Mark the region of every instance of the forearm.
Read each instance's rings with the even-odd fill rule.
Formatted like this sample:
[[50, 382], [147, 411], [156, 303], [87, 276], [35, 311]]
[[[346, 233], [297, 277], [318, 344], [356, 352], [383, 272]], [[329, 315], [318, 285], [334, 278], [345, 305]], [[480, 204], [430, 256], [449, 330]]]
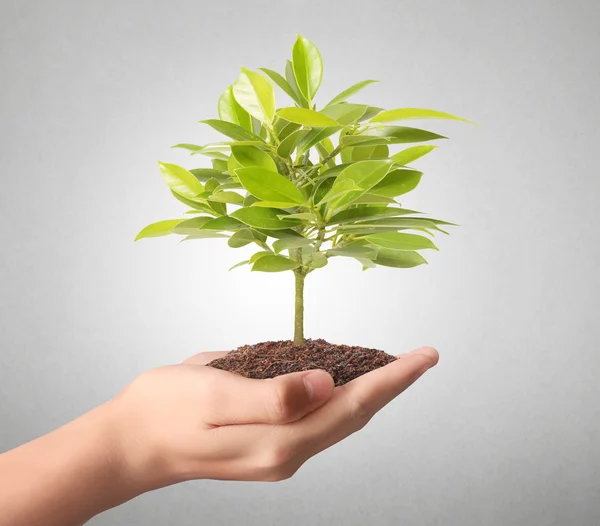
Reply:
[[122, 456], [117, 423], [113, 419], [111, 403], [109, 402], [51, 433], [6, 453], [0, 456], [0, 526], [24, 525], [33, 526], [79, 526], [97, 514], [133, 498], [140, 492], [128, 478]]

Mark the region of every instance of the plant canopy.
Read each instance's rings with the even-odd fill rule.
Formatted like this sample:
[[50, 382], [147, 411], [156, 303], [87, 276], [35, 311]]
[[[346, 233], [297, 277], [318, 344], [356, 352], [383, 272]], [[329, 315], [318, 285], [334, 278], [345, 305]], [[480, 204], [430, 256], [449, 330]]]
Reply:
[[[254, 272], [294, 272], [296, 288], [294, 344], [303, 344], [304, 280], [308, 274], [327, 265], [331, 257], [355, 258], [364, 270], [378, 266], [408, 268], [427, 263], [419, 251], [437, 249], [431, 237], [453, 223], [425, 217], [416, 211], [403, 208], [397, 198], [415, 189], [421, 180], [422, 172], [408, 166], [437, 147], [429, 142], [447, 138], [431, 131], [399, 124], [411, 119], [448, 119], [469, 122], [448, 113], [420, 108], [400, 108], [388, 110], [366, 104], [351, 103], [346, 101], [375, 80], [366, 80], [349, 87], [319, 109], [313, 101], [324, 75], [321, 55], [315, 44], [298, 35], [283, 75], [263, 67], [261, 73], [243, 68], [237, 80], [225, 89], [218, 101], [218, 118], [199, 121], [225, 136], [227, 140], [204, 145], [180, 144], [173, 147], [188, 150], [194, 158], [205, 156], [213, 166], [188, 169], [174, 164], [159, 162], [160, 171], [173, 196], [188, 207], [187, 217], [156, 222], [142, 229], [135, 239], [177, 234], [188, 240], [225, 237], [230, 247], [256, 246], [257, 252], [231, 268], [249, 265]], [[277, 106], [274, 84], [291, 100]]]

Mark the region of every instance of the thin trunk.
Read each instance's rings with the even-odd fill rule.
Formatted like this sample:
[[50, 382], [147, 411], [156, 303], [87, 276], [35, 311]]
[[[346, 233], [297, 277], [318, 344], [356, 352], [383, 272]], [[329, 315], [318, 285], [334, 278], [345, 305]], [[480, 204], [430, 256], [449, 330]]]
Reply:
[[295, 308], [294, 331], [294, 345], [304, 345], [304, 282], [306, 277], [302, 271], [294, 271], [295, 279]]

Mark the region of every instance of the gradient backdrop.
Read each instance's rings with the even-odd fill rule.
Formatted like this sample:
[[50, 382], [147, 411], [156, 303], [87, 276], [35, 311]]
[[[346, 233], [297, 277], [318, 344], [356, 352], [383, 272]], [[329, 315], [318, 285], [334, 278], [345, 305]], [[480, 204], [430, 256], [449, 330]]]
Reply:
[[355, 261], [334, 261], [307, 281], [307, 334], [342, 343], [361, 344], [399, 353], [427, 343], [440, 349], [440, 365], [375, 418], [366, 429], [307, 463], [295, 477], [278, 485], [198, 481], [147, 494], [92, 521], [92, 525], [299, 525], [590, 526], [600, 523], [600, 413], [599, 235], [600, 5], [596, 0], [410, 1], [131, 1], [3, 0], [0, 5], [0, 450], [6, 450], [49, 431], [114, 395], [140, 371], [178, 361], [200, 350], [231, 349], [246, 342], [289, 338], [292, 330], [292, 274], [264, 275], [226, 268], [243, 258], [218, 239], [178, 245], [174, 237], [132, 243], [137, 230], [151, 222], [178, 216], [182, 211], [161, 180], [156, 160], [189, 163], [189, 157], [168, 148], [174, 143], [217, 140], [216, 132], [195, 122], [216, 116], [216, 99], [242, 66], [281, 69], [298, 31], [321, 48], [325, 68], [320, 104], [344, 88], [367, 77], [382, 80], [355, 98], [386, 107], [423, 106], [455, 113], [483, 124], [427, 123], [453, 139], [418, 164], [426, 173], [420, 187], [402, 203], [464, 225], [439, 242], [441, 252], [430, 255], [430, 265], [407, 271], [381, 268], [363, 273]]

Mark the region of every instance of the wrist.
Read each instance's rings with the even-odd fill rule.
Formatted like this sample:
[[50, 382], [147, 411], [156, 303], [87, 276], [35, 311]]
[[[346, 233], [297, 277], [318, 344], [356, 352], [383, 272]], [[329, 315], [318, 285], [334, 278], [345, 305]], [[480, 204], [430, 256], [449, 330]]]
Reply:
[[122, 429], [112, 401], [101, 405], [77, 419], [58, 431], [64, 430], [65, 434], [60, 440], [64, 444], [71, 443], [70, 454], [73, 471], [81, 489], [79, 500], [88, 504], [85, 520], [134, 498], [143, 492], [135, 481], [130, 475], [125, 451], [122, 446]]
[[47, 435], [34, 440], [2, 455], [0, 459], [0, 507], [3, 511], [2, 524], [20, 524], [52, 526], [59, 525], [82, 524], [101, 512], [118, 505], [137, 496], [140, 492], [128, 475], [126, 462], [120, 444], [119, 428], [112, 406], [109, 402], [95, 409]]
[[164, 444], [156, 443], [155, 431], [148, 426], [147, 420], [144, 416], [144, 410], [139, 408], [135, 401], [130, 400], [127, 389], [116, 397], [105, 404], [104, 409], [105, 413], [102, 417], [105, 434], [108, 439], [113, 456], [114, 463], [113, 468], [118, 474], [119, 478], [125, 485], [132, 498], [147, 492], [185, 480], [178, 475], [179, 471], [165, 452]]

